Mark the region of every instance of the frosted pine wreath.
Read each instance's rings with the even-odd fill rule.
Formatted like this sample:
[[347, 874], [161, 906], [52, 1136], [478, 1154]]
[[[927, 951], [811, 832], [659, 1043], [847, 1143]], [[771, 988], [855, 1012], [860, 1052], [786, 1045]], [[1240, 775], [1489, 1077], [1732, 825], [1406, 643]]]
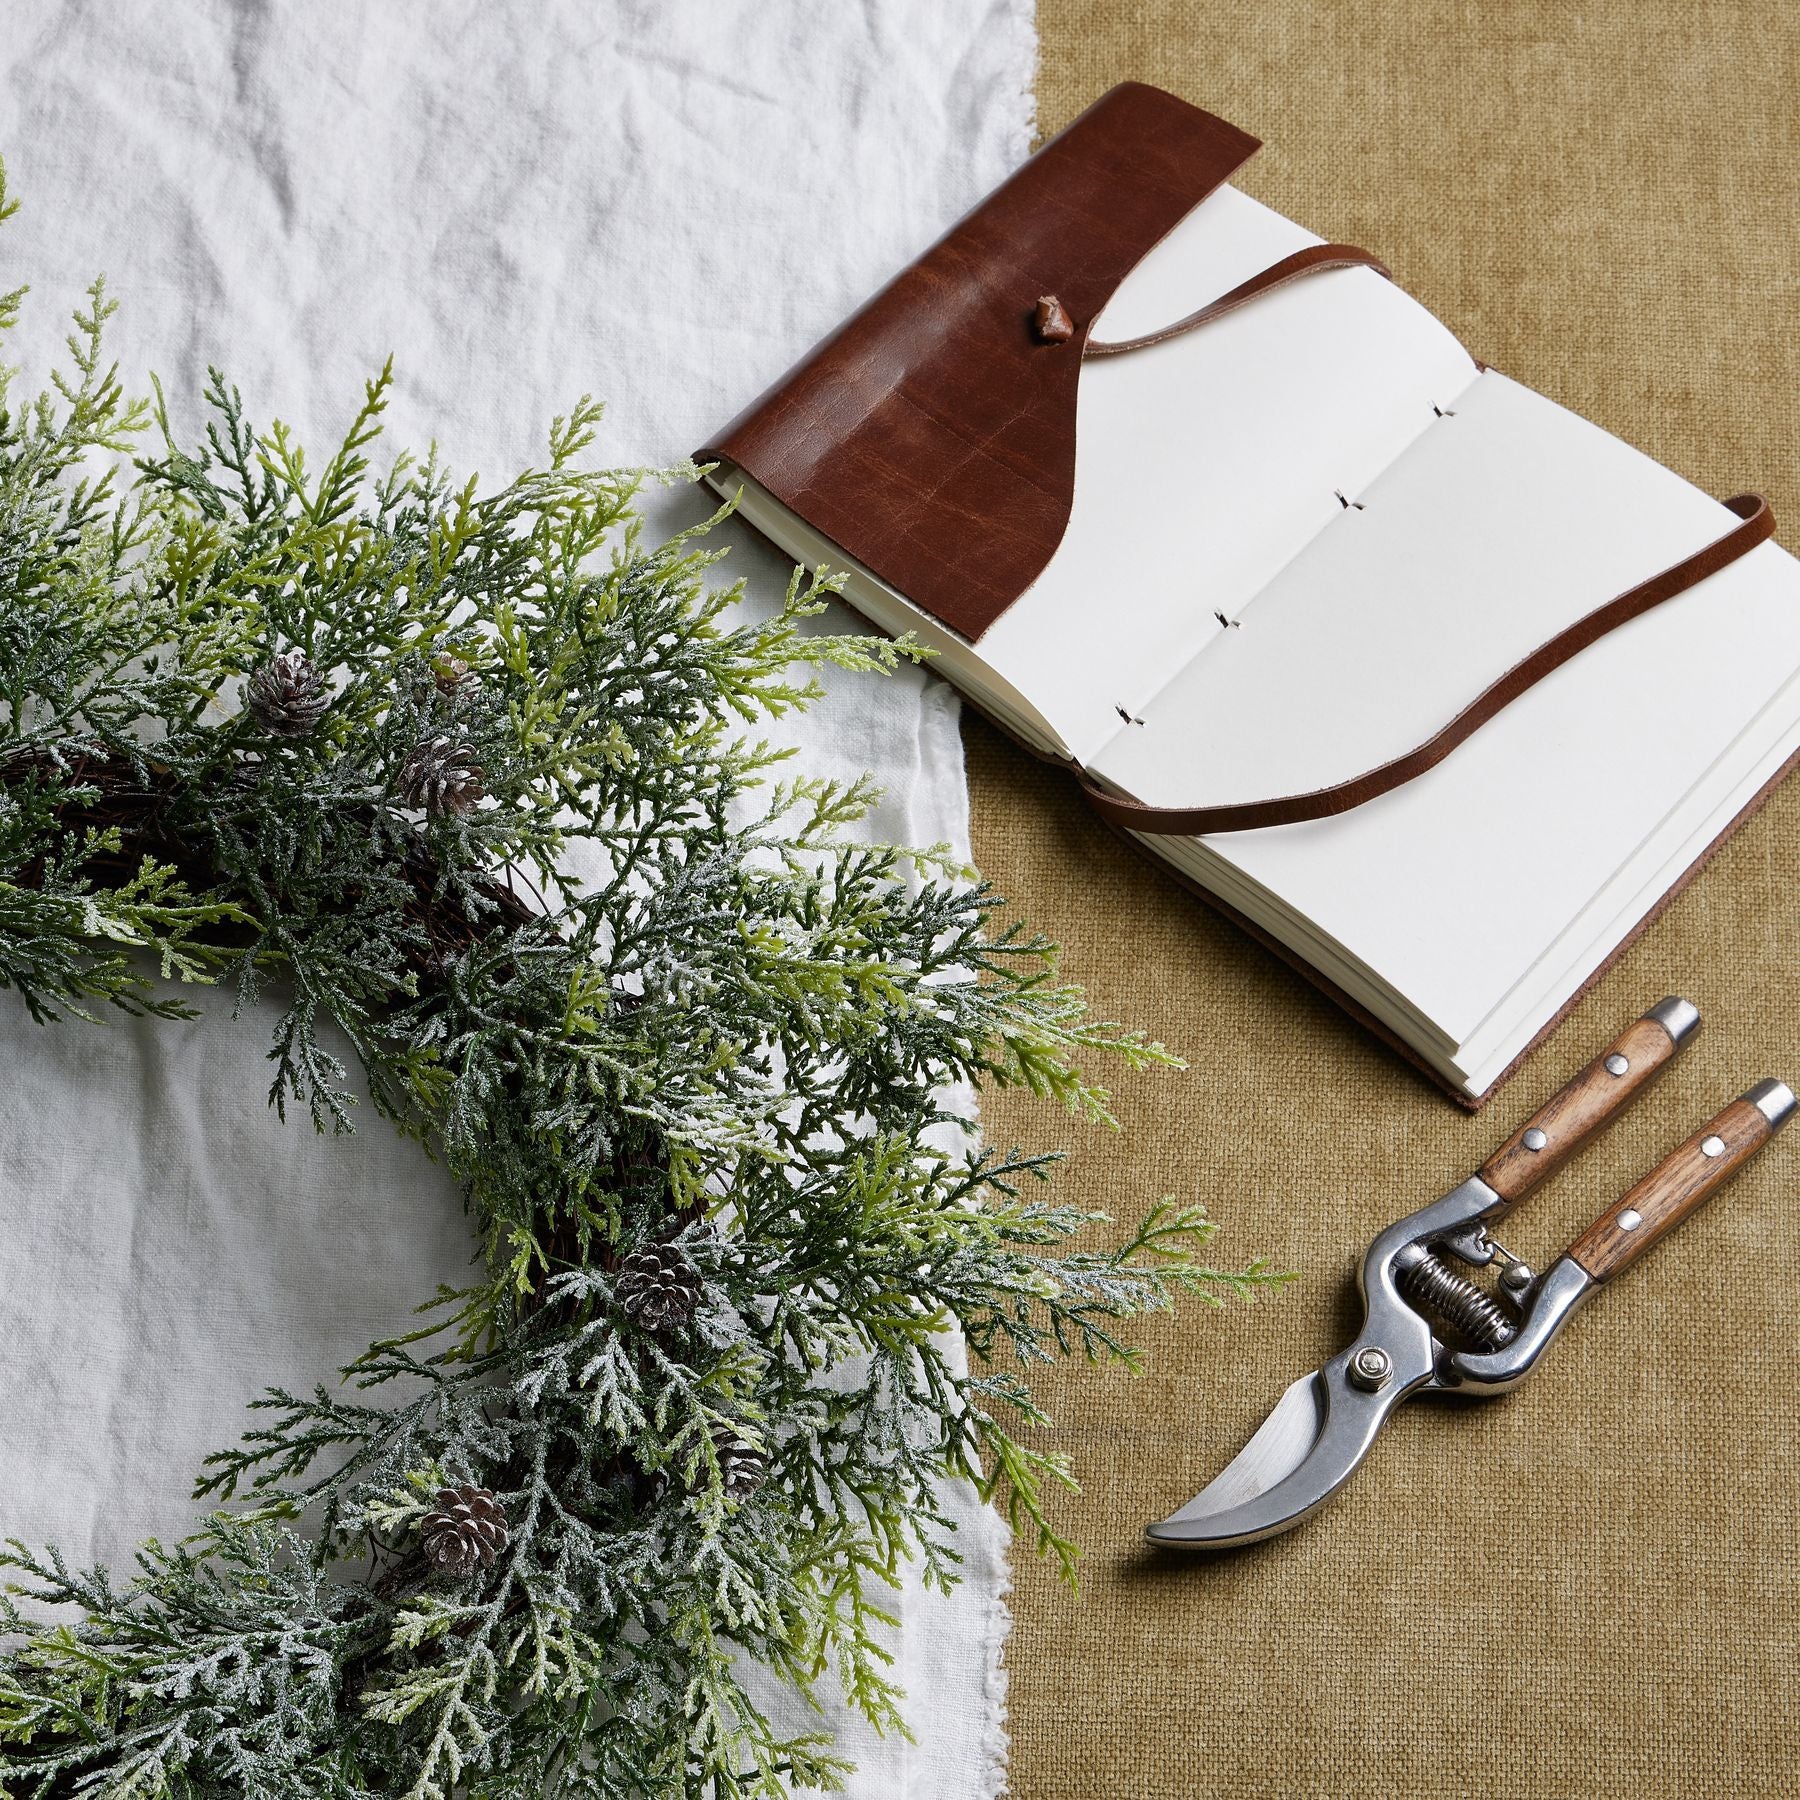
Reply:
[[[981, 1151], [940, 1099], [958, 1078], [1023, 1083], [1093, 1117], [1105, 1103], [1070, 1060], [1089, 1049], [1164, 1061], [1157, 1045], [1086, 1020], [1042, 941], [997, 923], [994, 895], [926, 855], [849, 841], [871, 792], [786, 772], [755, 728], [815, 696], [806, 663], [880, 668], [906, 648], [803, 630], [825, 594], [797, 582], [778, 618], [747, 623], [691, 538], [651, 548], [633, 525], [637, 476], [583, 468], [598, 414], [585, 402], [553, 427], [546, 466], [490, 493], [454, 483], [435, 458], [370, 467], [387, 378], [374, 382], [344, 445], [315, 469], [280, 425], [258, 435], [220, 379], [203, 448], [177, 448], [158, 410], [128, 403], [100, 345], [107, 304], [94, 288], [59, 393], [0, 415], [0, 983], [45, 1024], [121, 1009], [174, 1013], [187, 983], [275, 1001], [272, 1101], [347, 1128], [346, 1072], [320, 1040], [327, 1020], [353, 1045], [376, 1110], [441, 1158], [465, 1192], [486, 1272], [354, 1364], [347, 1387], [267, 1395], [253, 1428], [199, 1475], [211, 1512], [182, 1545], [146, 1545], [128, 1581], [13, 1543], [0, 1670], [0, 1790], [11, 1796], [249, 1797], [763, 1795], [833, 1780], [841, 1765], [822, 1736], [781, 1736], [742, 1684], [748, 1660], [802, 1689], [829, 1679], [880, 1725], [902, 1724], [882, 1645], [881, 1591], [910, 1557], [939, 1585], [956, 1580], [957, 1544], [936, 1494], [946, 1475], [979, 1483], [1053, 1556], [1074, 1557], [1044, 1509], [1064, 1462], [1025, 1438], [1043, 1424], [1020, 1366], [1075, 1353], [1130, 1362], [1120, 1323], [1180, 1292], [1248, 1293], [1264, 1272], [1216, 1273], [1195, 1259], [1211, 1228], [1195, 1210], [1158, 1208], [1117, 1253], [1066, 1249], [1085, 1219], [1038, 1192], [1047, 1157]], [[950, 1355], [953, 1324], [976, 1352], [969, 1374]], [[83, 471], [137, 453], [111, 480]]]

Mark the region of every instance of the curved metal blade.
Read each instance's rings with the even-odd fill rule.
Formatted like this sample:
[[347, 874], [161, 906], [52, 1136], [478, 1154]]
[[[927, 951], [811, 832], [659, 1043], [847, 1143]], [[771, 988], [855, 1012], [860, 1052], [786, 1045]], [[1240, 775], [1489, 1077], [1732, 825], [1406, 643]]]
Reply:
[[1167, 1520], [1147, 1528], [1154, 1542], [1167, 1527], [1216, 1515], [1250, 1502], [1279, 1483], [1302, 1464], [1318, 1439], [1325, 1415], [1321, 1371], [1314, 1370], [1293, 1381], [1242, 1450], [1208, 1486]]
[[1327, 1500], [1353, 1475], [1396, 1406], [1421, 1388], [1440, 1385], [1436, 1373], [1437, 1344], [1428, 1321], [1400, 1294], [1394, 1267], [1401, 1252], [1415, 1242], [1447, 1238], [1496, 1213], [1504, 1202], [1479, 1176], [1473, 1176], [1425, 1208], [1390, 1225], [1371, 1243], [1358, 1278], [1366, 1310], [1358, 1339], [1315, 1372], [1290, 1385], [1258, 1432], [1217, 1480], [1172, 1516], [1146, 1528], [1152, 1544], [1212, 1550], [1268, 1538], [1302, 1521]]
[[1421, 1330], [1424, 1343], [1396, 1347], [1389, 1352], [1395, 1366], [1386, 1385], [1373, 1394], [1348, 1382], [1350, 1359], [1368, 1345], [1361, 1340], [1314, 1372], [1290, 1384], [1267, 1419], [1225, 1471], [1198, 1496], [1168, 1518], [1146, 1528], [1151, 1543], [1175, 1548], [1208, 1549], [1251, 1543], [1289, 1529], [1323, 1505], [1355, 1473], [1394, 1407], [1433, 1377], [1428, 1334]]

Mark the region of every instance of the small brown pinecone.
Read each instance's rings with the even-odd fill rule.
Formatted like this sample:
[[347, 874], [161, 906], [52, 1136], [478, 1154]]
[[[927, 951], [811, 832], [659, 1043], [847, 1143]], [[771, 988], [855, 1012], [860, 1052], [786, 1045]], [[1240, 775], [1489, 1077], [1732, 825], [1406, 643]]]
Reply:
[[740, 1502], [748, 1499], [762, 1487], [768, 1476], [767, 1458], [763, 1452], [724, 1426], [714, 1431], [714, 1445], [719, 1464], [723, 1491], [727, 1499]]
[[399, 773], [398, 792], [403, 804], [418, 807], [435, 816], [465, 813], [484, 796], [483, 771], [473, 746], [449, 734], [437, 734], [419, 745], [408, 758]]
[[621, 1308], [636, 1326], [653, 1334], [679, 1330], [690, 1321], [700, 1301], [703, 1289], [702, 1276], [678, 1246], [666, 1243], [652, 1243], [636, 1249], [622, 1260], [615, 1287]]
[[[767, 1456], [727, 1427], [720, 1426], [713, 1431], [713, 1444], [719, 1467], [723, 1493], [728, 1500], [741, 1503], [756, 1493], [768, 1479]], [[632, 1483], [636, 1505], [645, 1512], [661, 1507], [673, 1491], [690, 1497], [704, 1491], [707, 1485], [703, 1470], [690, 1470], [678, 1478], [667, 1465], [651, 1469], [638, 1465], [634, 1470]]]
[[509, 1530], [503, 1506], [491, 1490], [470, 1485], [439, 1489], [435, 1509], [426, 1515], [421, 1524], [422, 1547], [428, 1562], [438, 1571], [460, 1578], [493, 1565], [499, 1551], [508, 1544]]
[[432, 664], [432, 673], [435, 686], [441, 696], [452, 701], [459, 699], [474, 685], [474, 677], [467, 663], [462, 658], [446, 654], [438, 657]]
[[292, 649], [279, 653], [253, 670], [247, 684], [248, 705], [255, 718], [271, 735], [297, 739], [310, 733], [327, 710], [330, 697], [316, 668], [302, 650]]

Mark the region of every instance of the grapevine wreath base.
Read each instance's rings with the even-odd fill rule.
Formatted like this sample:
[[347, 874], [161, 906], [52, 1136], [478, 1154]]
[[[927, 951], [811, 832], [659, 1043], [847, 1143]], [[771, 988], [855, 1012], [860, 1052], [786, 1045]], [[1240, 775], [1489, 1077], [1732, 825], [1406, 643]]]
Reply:
[[0, 1673], [0, 1792], [19, 1797], [774, 1794], [842, 1772], [823, 1735], [783, 1736], [739, 1679], [750, 1661], [803, 1690], [830, 1679], [877, 1725], [903, 1729], [879, 1597], [910, 1558], [940, 1587], [958, 1573], [942, 1482], [973, 1481], [1066, 1568], [1075, 1555], [1045, 1511], [1065, 1462], [1025, 1440], [1043, 1421], [1022, 1370], [1071, 1353], [1132, 1362], [1120, 1322], [1181, 1292], [1248, 1294], [1267, 1272], [1218, 1273], [1195, 1260], [1211, 1226], [1193, 1209], [1158, 1207], [1116, 1251], [1065, 1248], [1087, 1219], [1042, 1193], [1047, 1156], [987, 1152], [941, 1098], [960, 1079], [1022, 1083], [1094, 1118], [1106, 1105], [1071, 1060], [1088, 1049], [1165, 1062], [1159, 1046], [1087, 1020], [1043, 941], [997, 922], [995, 897], [944, 859], [851, 840], [872, 792], [788, 772], [755, 730], [816, 694], [806, 664], [877, 670], [912, 647], [810, 631], [830, 584], [794, 585], [776, 618], [748, 621], [695, 534], [652, 548], [633, 523], [638, 475], [584, 469], [598, 411], [585, 401], [552, 427], [547, 465], [487, 494], [453, 482], [434, 455], [372, 470], [385, 371], [338, 451], [314, 468], [280, 424], [260, 435], [216, 376], [203, 446], [178, 447], [161, 406], [129, 402], [100, 345], [109, 304], [95, 285], [54, 394], [0, 395], [0, 981], [42, 1022], [124, 1011], [178, 1015], [184, 983], [275, 1001], [272, 1102], [348, 1129], [347, 1073], [321, 1041], [329, 1023], [354, 1047], [374, 1108], [455, 1175], [485, 1252], [482, 1277], [355, 1361], [342, 1388], [268, 1393], [243, 1440], [207, 1460], [197, 1489], [215, 1508], [181, 1545], [147, 1544], [127, 1581], [12, 1543]]

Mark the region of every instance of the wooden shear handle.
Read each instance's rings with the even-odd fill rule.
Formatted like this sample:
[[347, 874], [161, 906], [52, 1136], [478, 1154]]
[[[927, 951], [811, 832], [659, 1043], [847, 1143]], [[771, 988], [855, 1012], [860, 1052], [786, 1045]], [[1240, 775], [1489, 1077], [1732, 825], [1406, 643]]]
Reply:
[[1602, 1215], [1571, 1246], [1567, 1254], [1597, 1283], [1628, 1268], [1664, 1235], [1694, 1212], [1779, 1130], [1795, 1108], [1795, 1095], [1782, 1082], [1764, 1081], [1731, 1104], [1675, 1150]]
[[1653, 1082], [1699, 1025], [1699, 1011], [1685, 1000], [1673, 996], [1660, 1001], [1580, 1071], [1502, 1145], [1477, 1173], [1509, 1208], [1566, 1163], [1581, 1146], [1612, 1122]]

